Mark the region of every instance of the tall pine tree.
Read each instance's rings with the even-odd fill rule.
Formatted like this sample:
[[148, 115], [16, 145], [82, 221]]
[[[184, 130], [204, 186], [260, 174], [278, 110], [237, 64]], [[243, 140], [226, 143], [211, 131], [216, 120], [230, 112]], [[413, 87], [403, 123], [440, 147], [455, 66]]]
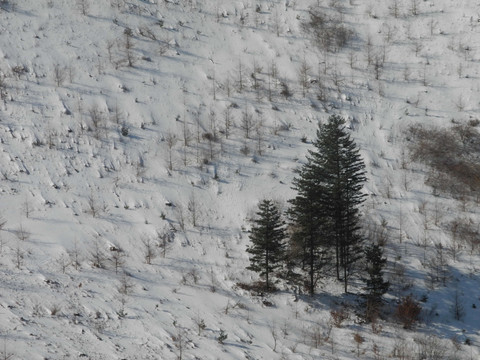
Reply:
[[265, 277], [265, 286], [268, 291], [270, 288], [270, 282], [271, 275], [275, 273], [283, 264], [285, 253], [285, 232], [284, 228], [285, 222], [282, 221], [280, 212], [277, 206], [270, 200], [263, 200], [259, 205], [259, 210], [250, 234], [251, 246], [247, 247], [247, 252], [251, 254], [250, 261], [250, 265], [247, 269], [257, 272], [263, 277]]
[[305, 252], [302, 261], [310, 262], [309, 271], [309, 285], [311, 295], [314, 290], [314, 281], [315, 264], [321, 264], [326, 250], [329, 249], [334, 254], [336, 275], [338, 279], [343, 281], [345, 292], [348, 292], [348, 280], [353, 266], [361, 255], [361, 245], [362, 239], [359, 233], [359, 208], [364, 199], [361, 190], [365, 181], [365, 166], [357, 148], [346, 129], [344, 120], [339, 116], [331, 115], [325, 125], [320, 125], [317, 134], [317, 138], [314, 142], [315, 150], [309, 150], [307, 157], [307, 163], [301, 168], [293, 182], [293, 187], [299, 194], [290, 201], [292, 205], [290, 211], [293, 227], [300, 230], [295, 232], [292, 241], [298, 246], [299, 242], [304, 244]]
[[325, 232], [324, 222], [326, 221], [326, 214], [322, 212], [322, 208], [319, 200], [323, 191], [323, 187], [320, 180], [322, 172], [315, 153], [310, 151], [310, 156], [307, 157], [307, 162], [298, 172], [298, 176], [293, 179], [293, 187], [297, 192], [297, 196], [290, 200], [291, 206], [288, 212], [291, 222], [292, 235], [291, 235], [289, 252], [292, 260], [300, 265], [302, 271], [308, 274], [306, 283], [310, 295], [314, 294], [315, 288], [321, 274], [326, 261], [328, 245], [328, 238]]
[[322, 204], [330, 219], [326, 223], [333, 240], [335, 249], [335, 262], [337, 279], [343, 279], [345, 292], [348, 292], [348, 278], [354, 265], [361, 256], [362, 251], [359, 221], [359, 207], [364, 200], [364, 195], [361, 190], [365, 181], [365, 166], [358, 149], [345, 128], [345, 122], [339, 115], [331, 115], [325, 125], [321, 125], [317, 134], [318, 138], [315, 145], [322, 160], [323, 166], [325, 191], [323, 195]]

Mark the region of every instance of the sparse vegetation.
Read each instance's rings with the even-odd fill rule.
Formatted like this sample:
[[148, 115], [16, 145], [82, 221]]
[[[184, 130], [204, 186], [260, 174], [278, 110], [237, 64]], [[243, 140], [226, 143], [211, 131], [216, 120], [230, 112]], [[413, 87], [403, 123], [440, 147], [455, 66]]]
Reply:
[[[342, 358], [468, 360], [480, 357], [476, 324], [479, 301], [480, 140], [478, 115], [479, 23], [474, 0], [453, 7], [447, 0], [424, 1], [294, 0], [283, 1], [125, 0], [92, 1], [0, 0], [0, 255], [1, 359], [56, 358], [155, 358], [200, 359], [212, 357], [344, 359]], [[347, 151], [335, 145], [351, 142], [356, 172], [338, 165]], [[340, 127], [350, 138], [339, 138], [326, 126], [330, 115], [344, 119]]]

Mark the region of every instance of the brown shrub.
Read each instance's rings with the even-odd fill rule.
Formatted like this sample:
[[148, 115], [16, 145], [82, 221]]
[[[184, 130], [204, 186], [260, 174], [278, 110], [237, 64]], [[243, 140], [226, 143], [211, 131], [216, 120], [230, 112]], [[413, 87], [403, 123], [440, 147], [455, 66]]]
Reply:
[[402, 324], [405, 329], [411, 329], [415, 323], [419, 320], [420, 313], [422, 308], [415, 300], [411, 294], [406, 297], [402, 298], [396, 310], [395, 315]]
[[407, 136], [410, 141], [410, 153], [412, 160], [422, 162], [430, 166], [432, 170], [426, 182], [438, 190], [461, 196], [480, 190], [480, 163], [478, 159], [480, 155], [480, 133], [474, 127], [467, 125], [456, 125], [447, 129], [435, 128], [437, 127], [427, 128], [417, 124], [409, 127]]
[[341, 327], [343, 322], [349, 318], [347, 310], [343, 307], [342, 308], [336, 309], [331, 310], [330, 314], [331, 316], [331, 320], [332, 324], [336, 327], [339, 328]]

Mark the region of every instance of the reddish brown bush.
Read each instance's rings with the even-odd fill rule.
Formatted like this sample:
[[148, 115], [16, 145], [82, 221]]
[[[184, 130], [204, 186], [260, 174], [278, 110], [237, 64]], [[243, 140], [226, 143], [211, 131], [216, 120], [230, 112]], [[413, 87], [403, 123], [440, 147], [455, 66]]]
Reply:
[[422, 308], [418, 303], [411, 294], [406, 297], [402, 298], [402, 299], [397, 308], [395, 314], [398, 320], [402, 323], [404, 328], [408, 329], [412, 328], [415, 323], [419, 320], [420, 313]]

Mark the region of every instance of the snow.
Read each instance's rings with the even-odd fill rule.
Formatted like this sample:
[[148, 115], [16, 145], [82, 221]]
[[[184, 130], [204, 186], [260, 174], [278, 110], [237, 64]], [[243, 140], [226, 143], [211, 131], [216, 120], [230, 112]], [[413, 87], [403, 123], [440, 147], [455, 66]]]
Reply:
[[[388, 358], [398, 343], [417, 349], [419, 336], [435, 334], [455, 359], [475, 359], [480, 357], [480, 304], [479, 253], [464, 249], [455, 263], [450, 257], [448, 286], [426, 287], [424, 256], [434, 254], [434, 243], [452, 244], [452, 237], [444, 225], [456, 218], [479, 220], [477, 203], [468, 201], [465, 211], [459, 202], [444, 194], [436, 198], [424, 181], [427, 170], [423, 164], [402, 164], [408, 143], [404, 131], [414, 123], [444, 127], [478, 118], [480, 42], [477, 4], [474, 0], [418, 2], [419, 15], [408, 14], [409, 4], [400, 2], [402, 16], [394, 18], [388, 8], [394, 1], [319, 1], [327, 13], [339, 16], [332, 4], [341, 4], [343, 22], [357, 33], [350, 47], [333, 54], [319, 51], [301, 30], [300, 23], [308, 18], [308, 7], [318, 1], [149, 1], [131, 0], [89, 1], [88, 15], [82, 15], [76, 0], [10, 0], [0, 12], [0, 74], [6, 74], [6, 99], [0, 105], [0, 212], [6, 223], [0, 233], [0, 332], [4, 342], [0, 349], [16, 359], [177, 359], [181, 349], [183, 359], [358, 359], [354, 333], [363, 335], [360, 358], [375, 359], [374, 344], [378, 345], [379, 358]], [[290, 286], [275, 294], [258, 298], [236, 285], [257, 280], [257, 275], [246, 270], [249, 222], [262, 198], [274, 198], [286, 209], [295, 169], [303, 163], [318, 125], [334, 112], [345, 116], [368, 167], [367, 200], [363, 210], [366, 221], [388, 230], [387, 253], [392, 283], [387, 310], [393, 312], [395, 300], [412, 292], [418, 299], [426, 295], [421, 321], [414, 330], [404, 330], [392, 320], [380, 320], [380, 331], [358, 321], [353, 307], [342, 328], [329, 328], [330, 310], [356, 301], [354, 295], [343, 295], [341, 284], [326, 278], [314, 298], [301, 295], [297, 302]], [[311, 68], [311, 79], [322, 79], [329, 88], [326, 105], [318, 101], [314, 83], [304, 98], [297, 74], [304, 57]], [[110, 258], [113, 247], [123, 249], [126, 264], [117, 272], [107, 260], [105, 269], [92, 267], [91, 252], [97, 247]], [[273, 100], [255, 91], [251, 74], [254, 64], [261, 68], [259, 78], [266, 90], [272, 61], [280, 74], [271, 84]], [[264, 122], [260, 155], [256, 130], [248, 140], [240, 126], [243, 111]], [[160, 234], [170, 235], [165, 259], [160, 254], [146, 265], [143, 240], [150, 239], [161, 246]], [[366, 63], [367, 38], [371, 39], [374, 54], [386, 54], [386, 63], [378, 81]], [[125, 66], [124, 31], [132, 28], [134, 67]], [[451, 309], [456, 290], [466, 313], [461, 320], [454, 320]], [[225, 108], [230, 107], [234, 122], [228, 139], [223, 133]], [[214, 160], [204, 134], [215, 130], [222, 142], [213, 142]], [[172, 149], [173, 169], [169, 169], [168, 134], [178, 136]], [[234, 90], [240, 64], [243, 68], [244, 91]], [[54, 65], [66, 70], [60, 86], [55, 85]], [[76, 247], [81, 258], [79, 269], [68, 263]], [[288, 100], [279, 94], [284, 81], [294, 94]], [[406, 288], [399, 286], [396, 274], [405, 266]], [[125, 278], [133, 288], [125, 295], [118, 290]], [[197, 225], [192, 225], [191, 201], [196, 201]], [[102, 119], [97, 129], [90, 118], [95, 110]], [[199, 333], [195, 320], [203, 319], [207, 327]], [[216, 340], [222, 329], [228, 336], [223, 345]], [[361, 292], [362, 283], [356, 281], [351, 292]], [[438, 224], [434, 224], [435, 209], [442, 209]], [[185, 128], [188, 134], [188, 147], [183, 147]], [[459, 351], [452, 344], [452, 337], [459, 339]], [[128, 127], [128, 137], [121, 134], [122, 126]], [[339, 76], [339, 86], [334, 85], [335, 71]], [[197, 150], [197, 128], [202, 147]], [[274, 27], [278, 15], [279, 37]], [[26, 71], [12, 72], [21, 65]], [[243, 26], [240, 15], [248, 15]]]

